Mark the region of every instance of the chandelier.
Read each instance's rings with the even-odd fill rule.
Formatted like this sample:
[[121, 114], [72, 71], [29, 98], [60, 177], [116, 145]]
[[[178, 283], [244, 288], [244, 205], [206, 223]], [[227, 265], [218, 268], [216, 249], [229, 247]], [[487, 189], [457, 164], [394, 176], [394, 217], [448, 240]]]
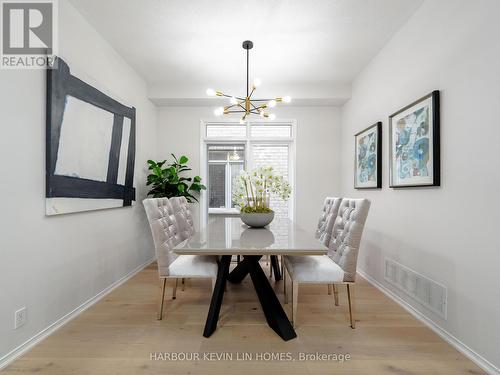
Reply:
[[249, 50], [253, 48], [253, 42], [248, 40], [243, 42], [242, 46], [246, 51], [247, 56], [246, 79], [246, 96], [243, 97], [228, 95], [220, 91], [216, 91], [210, 88], [205, 91], [208, 96], [216, 96], [229, 98], [230, 105], [216, 108], [213, 113], [217, 116], [233, 114], [241, 114], [240, 124], [245, 123], [247, 116], [255, 115], [272, 120], [276, 118], [275, 114], [266, 112], [270, 108], [274, 108], [279, 102], [290, 103], [291, 101], [291, 96], [278, 97], [271, 99], [257, 99], [252, 97], [257, 87], [261, 85], [261, 80], [257, 78], [254, 80], [252, 86], [249, 85]]

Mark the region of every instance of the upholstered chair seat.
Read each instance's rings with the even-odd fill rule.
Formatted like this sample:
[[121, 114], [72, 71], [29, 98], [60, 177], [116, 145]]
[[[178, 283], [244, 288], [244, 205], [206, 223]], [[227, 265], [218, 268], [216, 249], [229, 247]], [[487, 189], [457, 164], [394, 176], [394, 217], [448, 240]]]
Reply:
[[[355, 329], [354, 304], [354, 286], [359, 247], [365, 223], [370, 206], [370, 201], [366, 199], [349, 199], [345, 198], [341, 201], [331, 232], [331, 236], [327, 245], [329, 249], [328, 255], [320, 256], [284, 256], [284, 266], [292, 281], [292, 319], [295, 327], [297, 320], [297, 308], [299, 283], [321, 283], [333, 286], [335, 302], [338, 306], [338, 285], [346, 285], [349, 305], [351, 327]], [[285, 303], [287, 303], [286, 284], [286, 274], [284, 278], [285, 290]]]
[[318, 256], [288, 256], [284, 257], [285, 266], [292, 280], [302, 283], [327, 283], [331, 284], [335, 283], [342, 282], [344, 277], [344, 272], [340, 266], [329, 257], [325, 255], [320, 255]]
[[212, 278], [217, 275], [218, 266], [214, 260], [217, 259], [213, 256], [184, 255], [183, 255], [176, 258], [169, 268], [169, 277], [186, 278]]
[[218, 268], [217, 257], [213, 256], [178, 255], [173, 252], [174, 247], [189, 237], [191, 232], [189, 221], [190, 215], [182, 205], [183, 201], [179, 200], [174, 203], [176, 210], [168, 198], [156, 198], [154, 199], [145, 199], [143, 202], [151, 230], [155, 246], [160, 282], [160, 297], [158, 319], [162, 320], [164, 298], [167, 279], [173, 279], [175, 283], [172, 292], [172, 298], [176, 299], [176, 290], [179, 279], [190, 278], [208, 278], [212, 279], [212, 287], [215, 283]]

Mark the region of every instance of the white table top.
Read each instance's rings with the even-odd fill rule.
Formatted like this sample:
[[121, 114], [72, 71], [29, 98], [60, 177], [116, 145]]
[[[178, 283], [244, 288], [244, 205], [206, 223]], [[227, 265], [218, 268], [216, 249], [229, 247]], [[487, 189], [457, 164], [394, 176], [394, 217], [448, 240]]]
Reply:
[[209, 219], [208, 225], [191, 237], [174, 248], [174, 253], [188, 255], [321, 255], [326, 254], [328, 249], [316, 239], [313, 232], [305, 231], [290, 220], [276, 218], [267, 228], [251, 228], [247, 226], [237, 217], [228, 217], [216, 216]]

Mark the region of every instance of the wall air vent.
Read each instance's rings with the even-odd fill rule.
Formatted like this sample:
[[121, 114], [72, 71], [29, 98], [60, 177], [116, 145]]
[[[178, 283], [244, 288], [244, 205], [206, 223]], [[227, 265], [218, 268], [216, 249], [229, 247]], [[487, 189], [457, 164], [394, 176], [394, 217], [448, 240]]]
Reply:
[[421, 304], [444, 319], [447, 319], [447, 291], [446, 287], [391, 259], [385, 258], [385, 270], [384, 279], [389, 283], [396, 287], [412, 298], [416, 301]]

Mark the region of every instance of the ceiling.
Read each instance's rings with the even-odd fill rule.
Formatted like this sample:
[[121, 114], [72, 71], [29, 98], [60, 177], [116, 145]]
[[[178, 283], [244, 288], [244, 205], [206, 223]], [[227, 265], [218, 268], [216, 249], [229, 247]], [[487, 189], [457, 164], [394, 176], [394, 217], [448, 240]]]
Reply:
[[[157, 96], [182, 97], [202, 97], [207, 86], [222, 90], [231, 89], [243, 93], [245, 81], [245, 53], [241, 46], [243, 40], [250, 39], [255, 43], [250, 56], [252, 77], [259, 77], [267, 89], [298, 87], [347, 86], [354, 78], [416, 10], [424, 0], [190, 0], [69, 0], [96, 29], [145, 80]], [[318, 95], [323, 97], [329, 93]]]

